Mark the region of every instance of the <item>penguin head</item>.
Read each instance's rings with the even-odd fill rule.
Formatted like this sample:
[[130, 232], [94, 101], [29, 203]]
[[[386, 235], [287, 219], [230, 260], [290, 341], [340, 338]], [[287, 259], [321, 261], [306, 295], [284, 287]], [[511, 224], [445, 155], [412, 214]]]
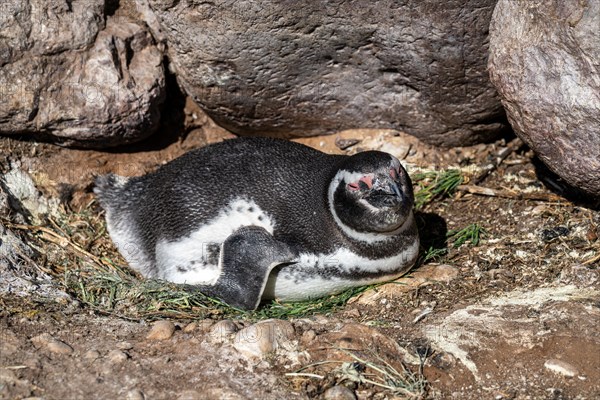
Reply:
[[367, 151], [349, 157], [344, 161], [330, 184], [329, 193], [329, 201], [331, 210], [338, 223], [344, 225], [354, 231], [365, 233], [386, 234], [396, 232], [412, 215], [412, 209], [414, 205], [414, 198], [412, 184], [408, 174], [397, 158], [387, 153], [376, 151]]

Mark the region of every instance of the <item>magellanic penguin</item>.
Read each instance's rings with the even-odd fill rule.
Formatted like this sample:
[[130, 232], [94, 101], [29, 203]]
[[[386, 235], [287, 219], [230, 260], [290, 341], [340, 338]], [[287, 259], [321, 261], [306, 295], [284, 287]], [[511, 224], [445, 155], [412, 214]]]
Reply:
[[327, 154], [294, 142], [264, 138], [238, 138], [196, 149], [144, 176], [127, 178], [111, 174], [97, 178], [95, 192], [106, 213], [108, 232], [129, 265], [148, 277], [192, 285], [207, 295], [217, 297], [232, 306], [243, 309], [255, 309], [262, 298], [275, 298], [281, 301], [298, 301], [336, 293], [352, 287], [395, 279], [408, 271], [417, 259], [419, 247], [418, 233], [412, 211], [414, 202], [411, 180], [398, 159], [384, 152], [368, 151], [351, 156]]

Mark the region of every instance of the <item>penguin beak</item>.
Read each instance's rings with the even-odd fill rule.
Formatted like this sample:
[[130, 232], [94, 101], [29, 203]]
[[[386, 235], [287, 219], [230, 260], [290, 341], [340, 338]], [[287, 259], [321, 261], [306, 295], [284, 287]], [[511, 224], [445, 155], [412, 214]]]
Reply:
[[401, 206], [403, 202], [403, 195], [396, 181], [392, 177], [384, 175], [378, 175], [374, 180], [373, 187], [369, 196], [377, 200], [377, 203], [384, 207], [397, 208]]

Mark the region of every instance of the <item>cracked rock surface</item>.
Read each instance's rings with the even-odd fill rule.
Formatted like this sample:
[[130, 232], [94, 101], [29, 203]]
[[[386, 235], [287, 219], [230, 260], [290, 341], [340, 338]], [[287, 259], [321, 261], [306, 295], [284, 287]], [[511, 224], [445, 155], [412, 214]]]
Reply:
[[464, 145], [492, 139], [505, 127], [503, 110], [486, 71], [488, 45], [487, 32], [495, 0], [447, 1], [441, 8], [437, 2], [398, 2], [384, 0], [358, 3], [342, 0], [321, 2], [227, 1], [204, 2], [149, 0], [166, 38], [171, 62], [181, 86], [216, 122], [238, 134], [267, 134], [275, 136], [309, 136], [349, 128], [391, 128], [405, 131], [429, 143], [447, 146]]
[[597, 31], [600, 26], [600, 0], [592, 0], [579, 2], [547, 1], [524, 1], [500, 0], [495, 10], [490, 29], [490, 54], [489, 67], [492, 80], [499, 92], [513, 129], [536, 153], [547, 166], [568, 183], [593, 195], [600, 196], [600, 38]]
[[147, 29], [129, 18], [106, 16], [105, 0], [74, 1], [58, 0], [5, 0], [0, 6], [0, 134], [13, 135], [27, 134], [62, 144], [86, 147], [106, 147], [138, 141], [150, 135], [158, 126], [161, 105], [165, 94], [165, 80], [161, 54]]

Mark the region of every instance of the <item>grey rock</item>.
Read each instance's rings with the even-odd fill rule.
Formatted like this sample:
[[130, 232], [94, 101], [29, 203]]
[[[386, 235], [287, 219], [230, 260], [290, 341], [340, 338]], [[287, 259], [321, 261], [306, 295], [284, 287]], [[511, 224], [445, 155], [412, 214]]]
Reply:
[[[457, 305], [456, 309], [446, 315], [434, 316], [425, 324], [420, 327], [438, 353], [448, 353], [471, 372], [476, 379], [491, 382], [497, 382], [499, 378], [489, 370], [490, 360], [494, 360], [492, 364], [499, 371], [514, 368], [515, 360], [523, 362], [524, 353], [535, 348], [551, 348], [559, 350], [566, 346], [572, 348], [587, 349], [581, 351], [596, 354], [600, 344], [600, 339], [596, 334], [600, 310], [587, 304], [596, 304], [600, 299], [600, 292], [594, 288], [578, 288], [573, 284], [548, 287], [519, 289], [486, 298], [476, 304], [464, 305]], [[575, 376], [578, 370], [570, 362], [585, 365], [583, 360], [571, 358], [569, 363], [555, 359], [546, 360], [545, 368], [566, 376]], [[543, 372], [542, 365], [532, 364], [528, 367], [536, 368], [539, 373]], [[504, 357], [503, 361], [496, 361], [500, 354]]]
[[292, 352], [296, 349], [295, 336], [295, 331], [290, 322], [282, 320], [271, 319], [256, 323], [239, 331], [235, 336], [233, 346], [239, 353], [250, 359], [257, 358], [264, 358], [274, 353], [279, 350], [286, 352]]
[[490, 49], [489, 68], [492, 81], [500, 94], [511, 124], [516, 133], [530, 146], [548, 167], [570, 184], [594, 195], [600, 195], [600, 36], [598, 32], [600, 25], [600, 0], [577, 1], [547, 0], [515, 1], [511, 0], [500, 0], [495, 10], [490, 29]]
[[[12, 294], [20, 296], [27, 296], [42, 297], [48, 300], [53, 299], [57, 300], [69, 298], [48, 275], [42, 272], [35, 264], [37, 253], [33, 248], [23, 241], [17, 232], [0, 223], [0, 294]], [[21, 223], [31, 220], [38, 221], [40, 216], [52, 210], [51, 203], [39, 194], [30, 176], [22, 170], [12, 167], [6, 174], [0, 174], [0, 217]]]
[[354, 392], [345, 386], [341, 386], [337, 385], [339, 386], [334, 386], [326, 390], [323, 395], [323, 400], [356, 400], [357, 398]]
[[83, 355], [84, 359], [88, 360], [89, 361], [94, 361], [100, 358], [101, 358], [101, 354], [96, 350], [87, 350]]
[[120, 350], [114, 349], [109, 351], [110, 352], [107, 354], [107, 358], [111, 364], [120, 364], [124, 362], [129, 358], [128, 354]]
[[212, 342], [217, 343], [221, 343], [225, 342], [230, 339], [233, 334], [238, 331], [238, 327], [233, 321], [229, 320], [221, 320], [211, 325], [207, 332], [207, 339]]
[[[0, 191], [4, 193], [0, 195], [0, 203], [4, 204], [18, 213], [15, 217], [20, 222], [28, 222], [38, 224], [42, 222], [46, 215], [51, 214], [56, 215], [56, 211], [58, 207], [58, 199], [50, 200], [42, 196], [30, 175], [15, 164], [11, 164], [9, 170], [4, 174], [0, 175]], [[0, 210], [0, 214], [7, 215], [5, 207], [4, 211]]]
[[157, 127], [165, 91], [165, 81], [161, 53], [156, 47], [152, 37], [146, 28], [125, 18], [105, 17], [105, 0], [96, 0], [72, 2], [63, 0], [5, 0], [0, 7], [0, 135], [31, 134], [39, 138], [49, 139], [62, 144], [92, 147], [106, 147], [140, 140], [150, 135]]
[[567, 377], [575, 377], [578, 373], [577, 369], [572, 365], [565, 361], [557, 359], [550, 359], [545, 362], [544, 365], [545, 368], [551, 371]]
[[183, 89], [218, 123], [238, 134], [268, 134], [274, 136], [307, 136], [349, 128], [392, 128], [406, 131], [430, 143], [449, 146], [470, 144], [494, 138], [506, 126], [504, 112], [486, 71], [488, 26], [496, 0], [447, 1], [441, 5], [436, 1], [404, 1], [381, 0], [357, 3], [340, 0], [321, 2], [225, 1], [200, 2], [163, 0], [149, 0], [166, 38], [171, 64]]

